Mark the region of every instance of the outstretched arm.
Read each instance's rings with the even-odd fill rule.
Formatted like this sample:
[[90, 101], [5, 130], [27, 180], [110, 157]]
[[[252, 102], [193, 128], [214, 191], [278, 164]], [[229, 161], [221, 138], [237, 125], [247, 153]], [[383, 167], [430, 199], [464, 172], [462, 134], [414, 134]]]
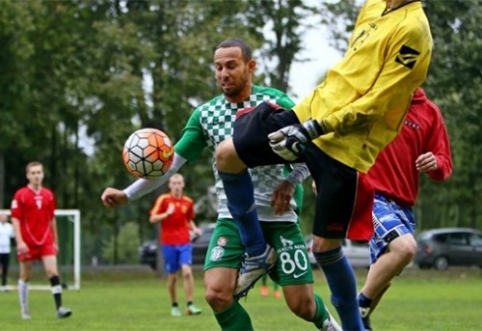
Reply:
[[115, 188], [109, 187], [105, 189], [101, 196], [101, 199], [105, 207], [113, 207], [125, 205], [131, 200], [137, 199], [151, 192], [162, 185], [167, 182], [170, 177], [179, 170], [186, 160], [175, 152], [172, 165], [165, 174], [157, 179], [153, 180], [139, 179], [123, 190], [120, 190]]

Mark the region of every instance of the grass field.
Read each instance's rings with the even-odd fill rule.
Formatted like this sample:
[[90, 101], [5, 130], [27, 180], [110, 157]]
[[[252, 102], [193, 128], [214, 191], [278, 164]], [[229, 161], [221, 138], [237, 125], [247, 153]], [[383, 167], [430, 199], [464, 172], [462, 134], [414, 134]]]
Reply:
[[[202, 273], [196, 273], [196, 304], [203, 309], [203, 314], [195, 316], [170, 317], [170, 304], [165, 287], [165, 280], [146, 270], [89, 272], [83, 274], [82, 290], [78, 291], [64, 291], [64, 304], [74, 311], [72, 318], [65, 320], [57, 320], [54, 313], [54, 305], [50, 293], [46, 291], [30, 291], [30, 309], [33, 319], [29, 321], [20, 320], [18, 300], [16, 290], [0, 294], [0, 330], [36, 330], [41, 331], [60, 330], [67, 331], [174, 330], [219, 330], [208, 306], [203, 300]], [[453, 330], [461, 331], [480, 330], [482, 323], [482, 272], [478, 269], [457, 269], [441, 272], [410, 269], [397, 279], [373, 317], [372, 323], [375, 330]], [[288, 309], [282, 299], [264, 298], [259, 295], [259, 288], [255, 288], [243, 304], [250, 313], [256, 330], [315, 330], [312, 325], [297, 318]], [[322, 273], [316, 271], [315, 290], [325, 298], [330, 297]], [[365, 278], [366, 272], [358, 269], [359, 286]], [[184, 308], [184, 293], [179, 286], [180, 305]], [[331, 307], [332, 314], [336, 311]]]

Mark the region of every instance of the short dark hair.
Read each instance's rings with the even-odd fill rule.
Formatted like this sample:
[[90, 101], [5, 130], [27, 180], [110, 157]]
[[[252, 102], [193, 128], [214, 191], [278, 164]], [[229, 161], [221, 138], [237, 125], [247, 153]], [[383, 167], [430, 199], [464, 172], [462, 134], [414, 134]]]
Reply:
[[250, 47], [247, 43], [242, 40], [238, 38], [232, 38], [225, 40], [217, 45], [214, 49], [214, 53], [217, 49], [224, 48], [236, 47], [240, 48], [245, 62], [252, 60], [252, 51]]
[[26, 173], [28, 173], [31, 167], [37, 166], [41, 166], [43, 169], [43, 164], [41, 162], [37, 161], [31, 161], [33, 162], [29, 162], [26, 167]]

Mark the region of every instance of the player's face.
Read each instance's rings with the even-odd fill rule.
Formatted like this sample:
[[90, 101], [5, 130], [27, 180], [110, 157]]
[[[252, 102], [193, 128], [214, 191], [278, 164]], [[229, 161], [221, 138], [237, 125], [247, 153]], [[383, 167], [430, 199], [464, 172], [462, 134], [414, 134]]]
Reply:
[[250, 93], [251, 85], [251, 78], [256, 64], [254, 60], [246, 62], [243, 58], [241, 49], [238, 47], [230, 47], [226, 48], [221, 48], [215, 51], [214, 56], [215, 76], [218, 86], [225, 96], [234, 99], [239, 97], [243, 97], [246, 92]]
[[32, 166], [28, 169], [27, 174], [27, 178], [30, 184], [34, 186], [38, 186], [42, 184], [43, 178], [44, 178], [43, 167], [39, 165], [35, 165], [37, 166]]
[[7, 216], [5, 214], [1, 214], [0, 217], [0, 222], [2, 223], [6, 223], [7, 221]]
[[172, 177], [169, 182], [169, 187], [173, 195], [181, 195], [184, 187], [184, 182], [183, 178], [179, 177]]

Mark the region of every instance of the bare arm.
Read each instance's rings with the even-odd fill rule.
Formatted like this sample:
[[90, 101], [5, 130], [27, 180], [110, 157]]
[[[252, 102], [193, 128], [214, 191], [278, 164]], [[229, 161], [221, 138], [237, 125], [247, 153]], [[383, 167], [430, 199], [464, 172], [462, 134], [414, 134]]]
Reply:
[[58, 240], [58, 234], [56, 222], [56, 218], [54, 216], [51, 221], [51, 226], [54, 237], [54, 244], [56, 247], [57, 253], [59, 249]]
[[20, 221], [16, 218], [12, 217], [11, 221], [13, 226], [15, 238], [17, 245], [17, 251], [22, 254], [24, 254], [28, 252], [28, 247], [23, 240], [21, 232], [20, 223]]
[[159, 214], [152, 214], [149, 219], [149, 222], [153, 224], [162, 222], [162, 221], [171, 216], [174, 212], [175, 207], [173, 204], [169, 204], [169, 205], [166, 211]]
[[199, 236], [203, 233], [202, 232], [197, 226], [194, 221], [195, 220], [191, 220], [189, 223], [190, 230], [191, 230], [197, 235], [195, 236]]

